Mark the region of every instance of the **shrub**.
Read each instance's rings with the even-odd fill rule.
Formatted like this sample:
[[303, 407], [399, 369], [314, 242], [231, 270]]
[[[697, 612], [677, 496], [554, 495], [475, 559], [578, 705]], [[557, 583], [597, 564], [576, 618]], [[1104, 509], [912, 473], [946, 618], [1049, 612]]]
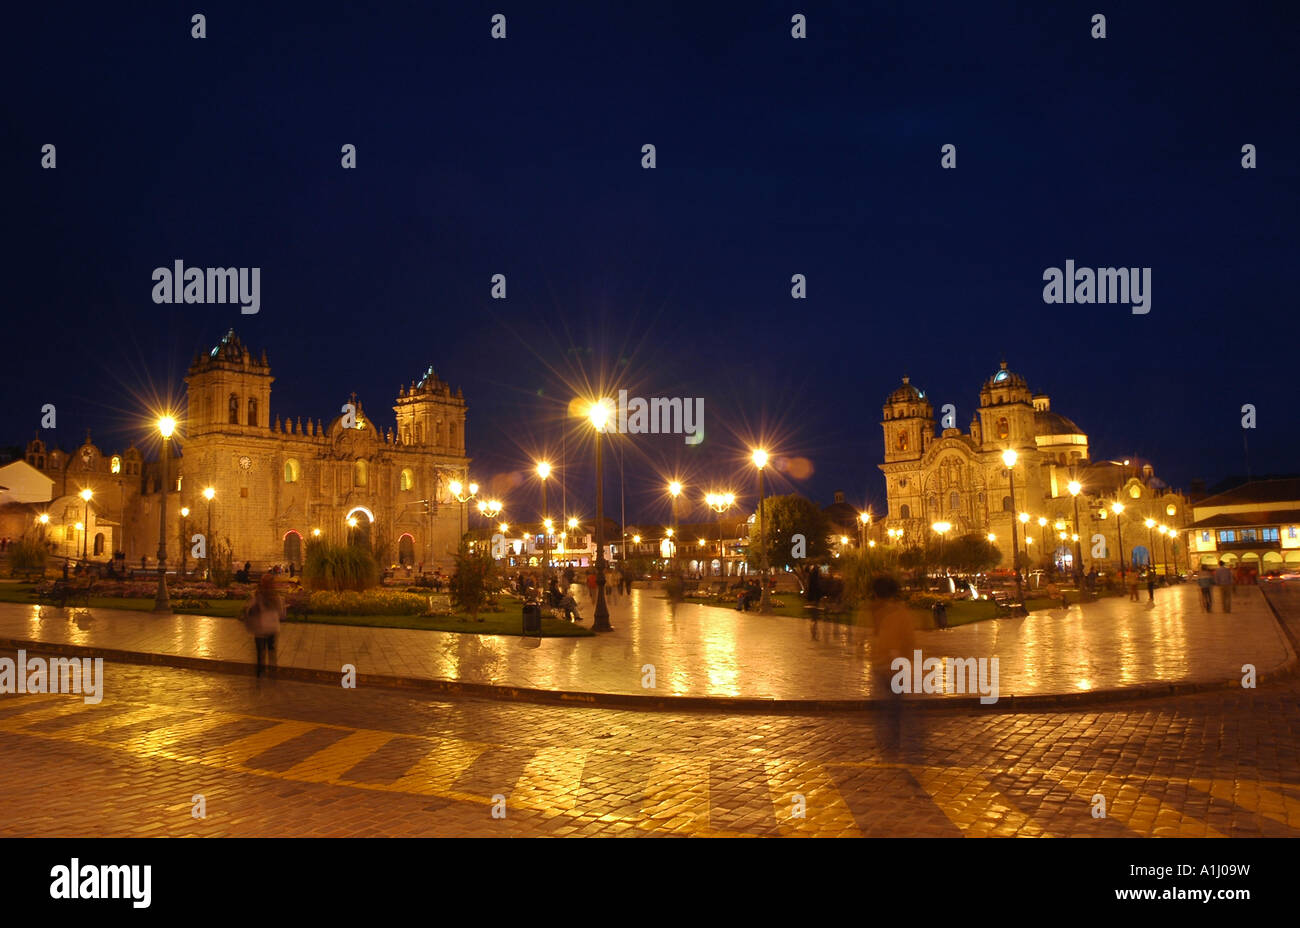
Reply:
[[11, 571], [45, 571], [47, 553], [45, 547], [37, 540], [25, 537], [13, 543], [9, 548], [9, 559]]
[[303, 567], [303, 582], [308, 589], [338, 592], [349, 590], [360, 591], [376, 586], [379, 582], [379, 567], [371, 551], [359, 545], [340, 545], [311, 540], [306, 546]]
[[354, 591], [336, 592], [323, 591], [312, 593], [309, 602], [309, 612], [325, 615], [419, 615], [430, 611], [430, 596], [387, 590], [368, 590], [363, 592]]
[[471, 551], [463, 542], [455, 558], [455, 569], [449, 584], [452, 604], [458, 609], [469, 613], [474, 620], [478, 622], [478, 614], [486, 604], [495, 579], [495, 562], [486, 547]]

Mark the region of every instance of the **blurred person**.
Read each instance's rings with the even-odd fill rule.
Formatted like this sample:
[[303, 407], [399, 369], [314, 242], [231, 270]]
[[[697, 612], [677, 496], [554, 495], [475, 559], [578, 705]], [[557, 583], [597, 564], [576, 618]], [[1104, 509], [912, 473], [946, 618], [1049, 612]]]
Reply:
[[1204, 611], [1208, 613], [1212, 612], [1213, 595], [1212, 590], [1214, 583], [1214, 577], [1212, 572], [1207, 570], [1203, 566], [1197, 571], [1196, 578], [1196, 582], [1200, 592]]
[[892, 683], [896, 672], [893, 668], [894, 660], [904, 657], [909, 663], [913, 660], [915, 643], [913, 618], [907, 606], [900, 600], [898, 583], [892, 576], [880, 575], [872, 581], [874, 634], [871, 651], [873, 678], [884, 702], [878, 743], [882, 749], [893, 750], [900, 746], [902, 734], [902, 694], [894, 690]]
[[273, 671], [276, 667], [276, 638], [280, 630], [280, 624], [286, 615], [285, 603], [276, 591], [274, 575], [265, 572], [259, 579], [258, 588], [245, 606], [243, 612], [245, 626], [255, 639], [257, 665], [256, 676], [261, 679], [265, 669]]
[[1225, 561], [1221, 559], [1218, 567], [1214, 573], [1214, 583], [1220, 588], [1221, 603], [1224, 613], [1230, 613], [1232, 604], [1232, 588], [1234, 580], [1232, 570], [1227, 566]]

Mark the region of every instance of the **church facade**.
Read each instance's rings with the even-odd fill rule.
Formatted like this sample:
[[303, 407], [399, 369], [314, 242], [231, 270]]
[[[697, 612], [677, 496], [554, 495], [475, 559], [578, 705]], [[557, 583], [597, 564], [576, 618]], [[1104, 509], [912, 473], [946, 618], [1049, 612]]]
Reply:
[[[896, 544], [925, 546], [936, 541], [935, 524], [948, 523], [948, 538], [973, 533], [992, 535], [1002, 555], [1001, 566], [1012, 567], [1013, 519], [1022, 564], [1072, 570], [1080, 553], [1084, 571], [1128, 564], [1182, 567], [1185, 538], [1177, 537], [1171, 552], [1169, 531], [1189, 524], [1185, 500], [1154, 475], [1154, 468], [1133, 458], [1122, 461], [1092, 461], [1088, 435], [1070, 419], [1052, 410], [1049, 396], [1032, 393], [1023, 377], [1009, 370], [1005, 362], [980, 388], [978, 405], [966, 432], [954, 426], [936, 431], [935, 411], [925, 392], [906, 378], [885, 400], [881, 420], [888, 513], [881, 528]], [[1012, 477], [1001, 457], [1007, 448], [1017, 451], [1012, 501]], [[1076, 498], [1068, 491], [1072, 480], [1080, 483], [1076, 515]]]
[[[213, 536], [229, 544], [236, 563], [301, 565], [304, 546], [313, 536], [340, 542], [359, 535], [382, 548], [387, 563], [449, 567], [464, 526], [463, 505], [452, 497], [449, 485], [454, 479], [468, 484], [469, 459], [465, 451], [466, 400], [428, 369], [419, 380], [399, 389], [394, 405], [395, 427], [384, 428], [370, 418], [355, 395], [337, 405], [333, 418], [325, 421], [273, 415], [271, 402], [272, 372], [265, 354], [254, 355], [231, 330], [213, 349], [196, 357], [187, 371], [185, 405], [180, 416], [167, 472], [168, 566], [178, 565], [181, 538], [206, 533], [210, 513]], [[101, 559], [123, 550], [129, 567], [142, 555], [156, 564], [162, 467], [156, 462], [145, 462], [137, 448], [105, 455], [88, 438], [71, 456], [38, 439], [28, 444], [26, 462], [54, 480], [51, 539], [71, 538], [69, 549], [76, 547], [75, 528], [63, 529], [64, 515], [85, 522], [80, 489], [92, 488], [90, 537], [104, 535], [90, 558]]]

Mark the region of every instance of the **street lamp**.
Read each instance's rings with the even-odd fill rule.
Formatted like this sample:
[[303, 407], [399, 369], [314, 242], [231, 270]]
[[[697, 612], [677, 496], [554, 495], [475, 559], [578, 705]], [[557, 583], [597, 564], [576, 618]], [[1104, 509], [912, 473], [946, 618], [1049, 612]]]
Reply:
[[605, 597], [605, 573], [606, 565], [604, 549], [603, 474], [602, 435], [605, 431], [610, 415], [610, 409], [606, 401], [598, 400], [592, 404], [588, 412], [588, 418], [595, 431], [596, 463], [596, 540], [597, 551], [596, 566], [597, 596], [593, 625], [593, 631], [613, 631], [609, 621], [609, 613]]
[[[1013, 561], [1017, 598], [1017, 602], [1023, 602], [1023, 594], [1017, 533], [1016, 519], [1011, 519], [1012, 535]], [[1019, 457], [1014, 449], [1006, 449], [1002, 454], [1002, 460], [1008, 472], [1011, 511], [1015, 512], [1014, 467]], [[1020, 512], [1020, 520], [1023, 524], [1028, 521], [1028, 513]], [[1026, 559], [1028, 553], [1026, 547]]]
[[944, 570], [944, 575], [947, 576], [948, 572], [946, 566], [943, 562], [943, 549], [944, 537], [948, 531], [952, 529], [952, 524], [945, 521], [937, 521], [930, 526], [940, 536], [940, 565]]
[[93, 495], [93, 491], [89, 488], [85, 488], [78, 493], [85, 503], [85, 511], [84, 524], [86, 527], [83, 533], [83, 544], [82, 561], [84, 562], [87, 558], [87, 541], [89, 522], [89, 503]]
[[675, 480], [669, 483], [667, 488], [671, 499], [672, 519], [673, 525], [670, 535], [674, 537], [671, 550], [673, 557], [673, 575], [679, 574], [679, 564], [676, 556], [677, 544], [675, 538], [678, 526], [677, 500], [683, 489], [682, 484]]
[[758, 525], [759, 541], [761, 552], [761, 585], [760, 614], [768, 614], [771, 610], [770, 599], [768, 589], [768, 578], [769, 562], [764, 525], [763, 513], [764, 491], [764, 471], [769, 459], [768, 453], [763, 449], [753, 449], [751, 459], [758, 470]]
[[1168, 534], [1169, 530], [1167, 526], [1160, 524], [1157, 529], [1162, 538], [1162, 557], [1164, 561], [1166, 581], [1168, 580], [1169, 574]]
[[870, 509], [859, 514], [860, 532], [860, 549], [866, 548], [866, 530], [871, 518]]
[[[211, 559], [211, 547], [214, 542], [212, 536], [212, 503], [215, 496], [215, 489], [209, 485], [201, 493], [207, 503], [207, 533], [204, 540], [205, 566], [206, 579], [211, 579], [210, 563]], [[318, 537], [321, 531], [317, 529], [314, 533]]]
[[1124, 559], [1124, 555], [1122, 539], [1122, 529], [1120, 517], [1126, 507], [1121, 503], [1117, 501], [1111, 504], [1111, 509], [1116, 517], [1117, 541], [1118, 541], [1121, 582], [1124, 582], [1126, 575], [1126, 565]]
[[458, 480], [452, 480], [448, 486], [453, 496], [461, 505], [461, 517], [460, 522], [464, 524], [461, 533], [462, 537], [468, 530], [468, 519], [464, 505], [477, 496], [479, 487], [476, 483], [469, 483], [467, 487]]
[[1075, 559], [1076, 563], [1075, 567], [1076, 585], [1081, 587], [1082, 581], [1082, 571], [1083, 565], [1081, 547], [1078, 533], [1080, 528], [1078, 504], [1078, 497], [1082, 488], [1081, 484], [1076, 480], [1071, 480], [1067, 486], [1073, 499], [1074, 515], [1074, 538], [1076, 550]]
[[186, 543], [188, 529], [187, 520], [191, 510], [187, 507], [182, 507], [180, 511], [182, 519], [180, 538], [180, 576], [185, 575], [186, 561], [186, 554], [187, 550]]
[[161, 416], [156, 423], [162, 438], [162, 471], [158, 563], [158, 582], [153, 612], [159, 614], [171, 614], [165, 574], [166, 548], [165, 526], [166, 522], [167, 497], [169, 478], [169, 442], [177, 424], [172, 416]]
[[705, 496], [706, 505], [718, 514], [719, 570], [719, 576], [725, 576], [725, 553], [723, 541], [722, 515], [735, 504], [735, 496], [731, 493], [710, 493]]
[[551, 472], [551, 466], [547, 461], [536, 462], [535, 470], [541, 481], [542, 501], [542, 515], [544, 524], [543, 551], [543, 587], [545, 588], [549, 579], [549, 530], [550, 521], [547, 517], [547, 489], [546, 482]]
[[1154, 554], [1153, 529], [1157, 523], [1153, 518], [1146, 518], [1143, 523], [1148, 530], [1147, 562], [1148, 570], [1154, 571]]

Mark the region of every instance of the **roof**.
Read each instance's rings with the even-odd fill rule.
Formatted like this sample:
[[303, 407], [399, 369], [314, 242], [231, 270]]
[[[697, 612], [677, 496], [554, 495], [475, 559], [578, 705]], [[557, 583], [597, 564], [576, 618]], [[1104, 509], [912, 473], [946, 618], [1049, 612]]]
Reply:
[[1262, 503], [1292, 502], [1300, 500], [1300, 478], [1284, 478], [1280, 479], [1258, 480], [1248, 482], [1228, 491], [1195, 502], [1195, 508], [1209, 508], [1220, 506]]
[[1083, 430], [1078, 427], [1073, 421], [1057, 413], [1049, 411], [1036, 411], [1034, 415], [1035, 435], [1067, 435], [1084, 434]]
[[1241, 526], [1264, 525], [1300, 524], [1300, 509], [1283, 509], [1271, 510], [1261, 509], [1243, 512], [1223, 513], [1193, 522], [1192, 528], [1227, 528]]
[[908, 376], [904, 376], [902, 384], [891, 393], [887, 399], [887, 403], [908, 402], [923, 400], [926, 397], [924, 391], [911, 384]]

